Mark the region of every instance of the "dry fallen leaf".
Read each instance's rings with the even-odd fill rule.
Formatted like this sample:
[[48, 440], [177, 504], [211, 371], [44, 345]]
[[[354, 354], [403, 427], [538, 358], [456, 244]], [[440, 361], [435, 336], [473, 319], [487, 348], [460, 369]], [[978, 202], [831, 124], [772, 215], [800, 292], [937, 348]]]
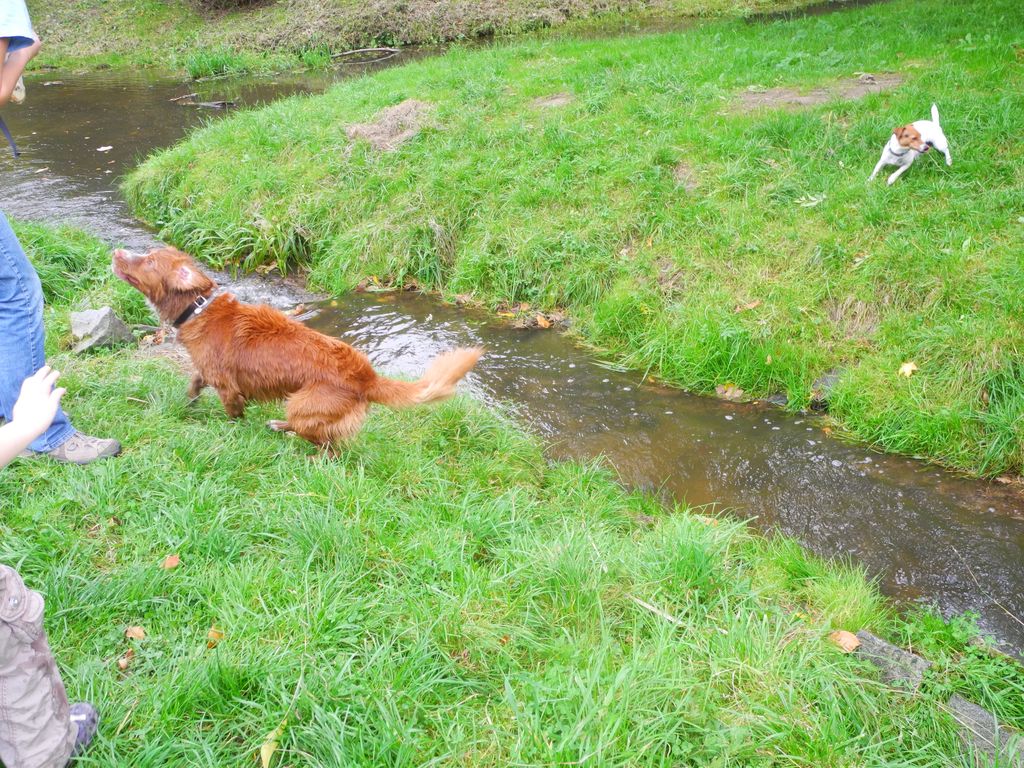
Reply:
[[853, 633], [842, 630], [833, 631], [829, 636], [830, 640], [846, 653], [851, 653], [857, 649], [861, 644], [860, 640]]
[[833, 430], [831, 427], [825, 426], [827, 427], [823, 427], [822, 431], [824, 435], [829, 436], [832, 434]]
[[140, 626], [133, 626], [128, 626], [124, 633], [126, 638], [129, 639], [141, 640], [145, 638], [146, 634], [144, 628]]
[[127, 670], [134, 656], [134, 650], [130, 648], [117, 660], [117, 665], [120, 670], [125, 671]]
[[515, 313], [511, 312], [498, 311], [497, 314], [500, 317], [512, 318], [515, 317]]
[[538, 314], [536, 319], [538, 327], [545, 329], [550, 328], [552, 324], [550, 320], [542, 314]]
[[918, 368], [914, 362], [908, 361], [901, 365], [899, 369], [899, 374], [905, 377], [909, 378], [912, 374], [918, 370]]
[[284, 719], [274, 730], [267, 734], [265, 740], [260, 749], [260, 758], [262, 768], [269, 768], [275, 752], [279, 745], [279, 740], [282, 736], [288, 720]]
[[716, 386], [715, 390], [719, 397], [732, 401], [738, 401], [742, 399], [744, 395], [744, 391], [733, 383], [727, 382], [726, 384]]
[[160, 567], [166, 570], [170, 570], [175, 568], [179, 565], [180, 561], [180, 556], [177, 554], [173, 554], [166, 557], [162, 563]]
[[218, 629], [212, 625], [207, 635], [207, 647], [211, 649], [217, 646], [217, 645], [224, 637], [224, 632]]
[[734, 308], [734, 312], [739, 313], [745, 311], [751, 310], [756, 308], [762, 304], [762, 300], [756, 300], [743, 304], [738, 305]]

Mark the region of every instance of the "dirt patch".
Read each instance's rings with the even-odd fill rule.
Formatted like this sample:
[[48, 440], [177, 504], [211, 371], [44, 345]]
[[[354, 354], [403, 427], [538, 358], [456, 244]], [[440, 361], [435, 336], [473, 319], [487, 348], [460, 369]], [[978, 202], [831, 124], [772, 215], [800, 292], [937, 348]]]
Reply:
[[678, 293], [682, 290], [685, 279], [684, 272], [669, 257], [661, 257], [655, 262], [654, 266], [657, 272], [656, 279], [666, 296], [671, 296]]
[[868, 339], [875, 333], [881, 321], [878, 311], [874, 306], [848, 295], [845, 299], [829, 301], [826, 305], [826, 311], [830, 322], [848, 339]]
[[194, 366], [186, 349], [176, 341], [172, 333], [162, 333], [157, 335], [145, 337], [141, 341], [136, 354], [141, 359], [164, 358], [169, 360], [183, 373], [190, 376], [195, 372]]
[[692, 194], [697, 188], [699, 184], [697, 177], [692, 167], [684, 161], [679, 161], [673, 169], [673, 177], [677, 185], [682, 187], [688, 194]]
[[562, 92], [538, 98], [532, 102], [532, 106], [536, 108], [555, 108], [565, 106], [573, 102], [574, 98], [572, 94], [566, 92]]
[[347, 134], [350, 139], [365, 139], [374, 148], [380, 151], [394, 151], [402, 144], [415, 136], [421, 131], [432, 108], [431, 104], [413, 99], [409, 99], [378, 113], [372, 122], [352, 125], [347, 128]]
[[787, 87], [778, 87], [765, 90], [747, 90], [739, 96], [737, 109], [743, 110], [763, 108], [777, 108], [794, 109], [818, 105], [837, 99], [852, 101], [860, 99], [872, 93], [880, 93], [895, 89], [904, 81], [900, 74], [886, 74], [874, 75], [863, 73], [857, 77], [839, 81], [826, 86], [804, 91]]

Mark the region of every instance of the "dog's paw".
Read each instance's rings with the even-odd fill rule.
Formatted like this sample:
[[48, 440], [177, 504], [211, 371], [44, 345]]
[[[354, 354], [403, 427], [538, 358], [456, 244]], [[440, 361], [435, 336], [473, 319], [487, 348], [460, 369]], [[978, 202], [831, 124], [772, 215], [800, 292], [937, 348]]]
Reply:
[[289, 423], [287, 421], [279, 420], [268, 420], [267, 425], [271, 430], [281, 432], [290, 432], [291, 430]]

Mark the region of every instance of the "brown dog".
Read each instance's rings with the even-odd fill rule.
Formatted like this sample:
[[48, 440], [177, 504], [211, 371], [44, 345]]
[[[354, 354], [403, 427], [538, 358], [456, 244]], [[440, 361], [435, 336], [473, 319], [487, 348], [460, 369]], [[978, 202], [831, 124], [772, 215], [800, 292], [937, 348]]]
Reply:
[[172, 248], [159, 248], [143, 256], [133, 256], [122, 250], [113, 251], [112, 268], [115, 274], [142, 292], [164, 321], [173, 323], [197, 370], [189, 389], [189, 398], [195, 398], [205, 386], [215, 387], [229, 417], [240, 417], [248, 400], [263, 401], [286, 398], [286, 421], [269, 421], [271, 429], [293, 431], [318, 446], [329, 448], [358, 433], [372, 403], [399, 408], [441, 401], [454, 395], [456, 385], [475, 364], [482, 352], [480, 348], [455, 349], [436, 358], [419, 382], [404, 382], [378, 376], [364, 354], [339, 340], [316, 332], [269, 306], [244, 304], [228, 293], [211, 297], [218, 287], [187, 254]]

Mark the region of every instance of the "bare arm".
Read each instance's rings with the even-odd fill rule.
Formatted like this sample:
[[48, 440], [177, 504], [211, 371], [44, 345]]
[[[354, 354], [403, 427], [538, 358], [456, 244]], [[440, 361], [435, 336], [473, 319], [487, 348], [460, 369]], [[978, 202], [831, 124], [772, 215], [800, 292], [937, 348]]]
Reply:
[[23, 381], [19, 397], [13, 408], [12, 420], [0, 428], [0, 468], [4, 467], [34, 440], [46, 431], [54, 419], [65, 389], [53, 386], [60, 373], [45, 366]]

